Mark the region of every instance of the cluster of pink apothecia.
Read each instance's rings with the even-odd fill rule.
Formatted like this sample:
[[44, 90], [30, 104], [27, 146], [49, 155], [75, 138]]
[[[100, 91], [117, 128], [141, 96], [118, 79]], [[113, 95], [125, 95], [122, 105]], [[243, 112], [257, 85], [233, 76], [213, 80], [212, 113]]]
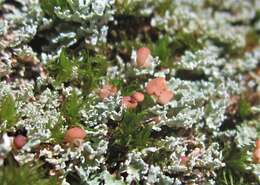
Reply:
[[[174, 96], [174, 93], [167, 87], [167, 83], [164, 77], [158, 77], [157, 78], [151, 79], [147, 84], [145, 88], [147, 94], [153, 97], [156, 101], [158, 103], [162, 105], [165, 105], [171, 101]], [[137, 50], [136, 59], [136, 67], [141, 68], [147, 68], [151, 66], [153, 57], [152, 57], [150, 49], [146, 47], [142, 47], [144, 48], [140, 48]], [[131, 94], [133, 95], [128, 96], [124, 96], [122, 99], [122, 105], [123, 107], [128, 109], [132, 109], [137, 107], [139, 103], [143, 102], [144, 98], [144, 93], [140, 92], [135, 92]], [[116, 95], [117, 91], [117, 87], [114, 86], [110, 84], [107, 84], [102, 87], [99, 91], [99, 97], [104, 100], [109, 97], [112, 96]]]

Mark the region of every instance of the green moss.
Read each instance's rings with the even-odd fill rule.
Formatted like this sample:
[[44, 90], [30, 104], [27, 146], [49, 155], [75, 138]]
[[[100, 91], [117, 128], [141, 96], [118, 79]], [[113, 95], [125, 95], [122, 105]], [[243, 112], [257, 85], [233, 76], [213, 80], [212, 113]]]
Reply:
[[149, 142], [151, 142], [151, 137], [150, 139], [151, 133], [151, 126], [145, 123], [143, 123], [144, 116], [147, 114], [144, 112], [137, 113], [132, 111], [126, 111], [124, 114], [122, 121], [118, 123], [118, 126], [115, 132], [114, 139], [114, 143], [128, 148], [130, 150], [137, 149], [141, 149], [148, 145]]
[[178, 31], [175, 36], [173, 40], [173, 48], [172, 46], [173, 51], [178, 52], [188, 50], [192, 51], [196, 51], [203, 48], [203, 43], [201, 43], [198, 41], [199, 35], [196, 35], [196, 33], [186, 33], [182, 31]]
[[85, 93], [89, 93], [92, 90], [98, 87], [100, 82], [103, 77], [105, 77], [107, 69], [109, 65], [109, 61], [107, 61], [105, 57], [101, 55], [91, 56], [90, 55], [85, 53], [85, 54], [82, 55], [83, 59], [82, 60], [77, 62], [78, 64], [78, 73], [79, 75], [77, 80], [78, 83], [82, 83], [82, 88]]
[[172, 52], [170, 46], [170, 42], [168, 36], [165, 36], [163, 37], [157, 41], [157, 42], [154, 46], [153, 50], [153, 54], [154, 56], [158, 56], [161, 61], [161, 65], [162, 67], [166, 67], [171, 69], [173, 66], [173, 60], [171, 60], [172, 58]]
[[240, 117], [245, 118], [251, 115], [252, 111], [251, 110], [251, 106], [249, 102], [244, 99], [241, 99], [239, 103], [239, 112], [238, 110]]
[[110, 82], [110, 83], [118, 88], [121, 88], [122, 87], [124, 82], [123, 81], [122, 79], [116, 78], [115, 79], [111, 79]]
[[168, 150], [165, 148], [161, 148], [161, 149], [157, 151], [152, 153], [145, 158], [145, 161], [149, 164], [153, 164], [158, 165], [163, 168], [164, 167], [170, 164], [171, 164], [172, 160], [171, 162], [170, 156], [172, 153], [172, 151]]
[[61, 143], [63, 141], [64, 137], [64, 133], [62, 131], [63, 126], [67, 124], [65, 123], [67, 122], [63, 121], [60, 117], [58, 121], [54, 126], [55, 127], [51, 127], [51, 126], [50, 122], [47, 126], [51, 132], [51, 140], [55, 143]]
[[218, 185], [252, 185], [252, 183], [247, 181], [244, 176], [239, 176], [234, 174], [232, 171], [228, 170], [224, 170], [220, 173], [222, 174], [219, 174], [217, 182]]
[[66, 120], [68, 125], [79, 123], [80, 121], [80, 111], [83, 107], [84, 105], [82, 99], [82, 97], [78, 95], [77, 94], [75, 91], [72, 91], [71, 95], [67, 97], [67, 98], [64, 102], [61, 108], [61, 112], [63, 116]]
[[0, 123], [3, 123], [5, 120], [7, 123], [7, 128], [13, 127], [16, 122], [18, 117], [16, 110], [15, 101], [11, 95], [4, 96], [0, 103]]
[[246, 38], [246, 42], [245, 51], [249, 51], [251, 50], [259, 44], [259, 34], [254, 30], [250, 30], [246, 35], [245, 40]]
[[59, 85], [62, 83], [70, 81], [72, 77], [72, 72], [74, 64], [75, 65], [72, 60], [70, 60], [65, 51], [66, 50], [63, 50], [60, 55], [57, 61], [53, 61], [49, 62], [47, 66], [47, 70], [55, 77], [55, 84], [53, 85]]
[[41, 168], [41, 165], [32, 165], [28, 164], [23, 166], [18, 167], [14, 165], [14, 161], [6, 166], [1, 167], [0, 170], [0, 179], [1, 185], [56, 185], [60, 184], [55, 177], [50, 177], [46, 178], [43, 172], [45, 171]]
[[69, 56], [67, 52], [63, 50], [60, 55], [58, 59], [54, 61], [50, 61], [47, 66], [47, 70], [49, 71], [50, 75], [54, 77], [55, 81], [53, 85], [55, 86], [60, 85], [63, 83], [71, 83], [71, 85], [77, 87], [81, 87], [84, 93], [86, 94], [90, 92], [99, 85], [100, 80], [106, 75], [106, 71], [109, 63], [106, 58], [102, 56], [97, 54], [96, 56], [91, 56], [87, 53], [82, 53], [77, 56]]
[[256, 180], [254, 176], [247, 170], [247, 168], [250, 163], [249, 159], [248, 158], [247, 149], [245, 148], [241, 150], [242, 149], [239, 149], [235, 146], [230, 146], [231, 142], [226, 142], [224, 148], [224, 154], [226, 166], [218, 172], [217, 184], [222, 185], [248, 185], [253, 183], [251, 182], [256, 182]]

